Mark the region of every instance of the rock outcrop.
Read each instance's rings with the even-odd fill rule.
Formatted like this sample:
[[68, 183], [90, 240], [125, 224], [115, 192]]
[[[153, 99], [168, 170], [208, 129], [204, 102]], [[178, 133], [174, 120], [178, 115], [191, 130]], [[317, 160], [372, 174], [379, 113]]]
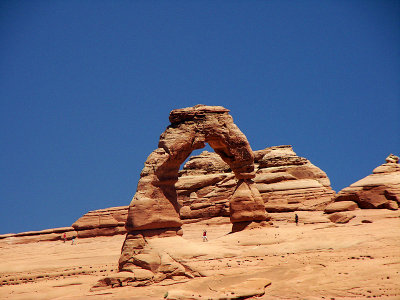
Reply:
[[328, 218], [331, 222], [336, 223], [342, 224], [347, 223], [352, 219], [356, 217], [355, 215], [351, 214], [346, 214], [342, 212], [335, 212], [337, 213], [330, 214], [328, 217]]
[[357, 204], [359, 207], [364, 209], [383, 208], [395, 210], [398, 209], [400, 201], [400, 169], [399, 158], [391, 153], [386, 159], [386, 163], [379, 166], [373, 170], [372, 174], [352, 184], [339, 192], [335, 198], [335, 202], [346, 201], [351, 201]]
[[341, 201], [337, 202], [334, 202], [330, 204], [325, 208], [324, 212], [326, 213], [330, 213], [346, 211], [350, 211], [355, 210], [359, 208], [357, 204], [355, 202], [351, 201]]
[[126, 232], [125, 225], [127, 217], [128, 211], [128, 206], [121, 206], [119, 207], [113, 207], [109, 208], [90, 211], [84, 215], [72, 224], [72, 227], [76, 230], [78, 238], [83, 238], [99, 236], [109, 236], [119, 234], [125, 234]]
[[128, 212], [128, 206], [123, 206], [119, 207], [114, 207], [90, 211], [73, 223], [71, 227], [65, 227], [49, 229], [38, 231], [32, 231], [13, 234], [14, 233], [8, 234], [0, 235], [1, 242], [12, 244], [22, 244], [47, 241], [63, 240], [64, 232], [66, 235], [66, 240], [72, 239], [72, 237], [85, 238], [100, 236], [111, 236], [126, 233], [125, 224]]
[[[333, 199], [335, 192], [331, 189], [329, 179], [324, 172], [305, 158], [297, 156], [290, 145], [276, 146], [254, 152], [256, 177], [254, 178], [255, 186], [259, 191], [268, 212], [286, 212], [302, 210], [323, 210]], [[180, 207], [180, 214], [182, 219], [197, 219], [221, 216], [229, 216], [230, 207], [228, 200], [237, 186], [237, 180], [227, 164], [216, 154], [205, 151], [199, 155], [191, 157], [180, 172], [180, 176], [176, 185]]]
[[210, 175], [202, 181], [190, 180], [176, 187], [180, 165], [186, 160], [193, 150], [204, 148], [207, 142], [229, 167], [237, 181], [229, 203], [230, 207], [229, 211], [231, 223], [260, 222], [268, 219], [261, 196], [253, 180], [255, 176], [254, 159], [254, 154], [245, 136], [234, 123], [228, 109], [218, 106], [195, 105], [197, 106], [171, 111], [169, 119], [171, 123], [160, 137], [158, 148], [151, 153], [147, 159], [141, 173], [136, 192], [129, 206], [128, 215], [125, 226], [128, 231], [125, 242], [122, 248], [119, 266], [120, 271], [127, 271], [134, 272], [138, 267], [148, 269], [156, 274], [154, 278], [168, 278], [171, 270], [163, 267], [162, 254], [154, 251], [149, 245], [147, 239], [154, 235], [175, 234], [180, 234], [182, 222], [179, 214], [180, 206], [178, 202], [177, 189], [198, 188], [216, 182], [220, 177]]
[[63, 239], [63, 234], [66, 233], [66, 239], [69, 240], [74, 236], [77, 236], [77, 232], [75, 231], [73, 227], [61, 227], [59, 228], [48, 229], [37, 231], [32, 231], [17, 233], [12, 233], [0, 235], [0, 242], [8, 244], [23, 244], [40, 242], [49, 241], [55, 241]]
[[[191, 156], [178, 174], [178, 180], [175, 184], [179, 208], [180, 219], [188, 221], [206, 219], [222, 216], [230, 217], [230, 200], [236, 189], [235, 199], [242, 194], [247, 195], [252, 194], [251, 187], [256, 187], [268, 212], [280, 212], [324, 210], [325, 206], [332, 201], [335, 192], [331, 189], [329, 179], [323, 171], [304, 158], [297, 156], [290, 145], [271, 147], [253, 152], [255, 164], [255, 184], [243, 186], [238, 185], [238, 180], [228, 164], [216, 153], [204, 151], [199, 155]], [[121, 234], [126, 232], [124, 225], [127, 216], [128, 206], [123, 206], [97, 210], [88, 212], [72, 225], [80, 238], [106, 235]], [[358, 208], [354, 201], [328, 204], [326, 212], [350, 210]], [[242, 205], [240, 199], [234, 200], [233, 205]], [[257, 191], [253, 197], [259, 197]]]

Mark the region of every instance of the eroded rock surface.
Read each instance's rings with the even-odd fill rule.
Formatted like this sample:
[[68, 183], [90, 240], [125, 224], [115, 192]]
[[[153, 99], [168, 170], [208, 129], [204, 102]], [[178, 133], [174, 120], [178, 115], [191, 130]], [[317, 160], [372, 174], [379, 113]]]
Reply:
[[79, 238], [83, 238], [99, 236], [109, 236], [119, 234], [126, 234], [125, 223], [127, 218], [128, 210], [128, 206], [121, 206], [119, 207], [113, 207], [91, 211], [90, 211], [84, 215], [72, 224], [72, 227], [77, 231], [77, 235]]
[[[170, 114], [170, 120], [171, 124], [160, 137], [158, 148], [152, 152], [146, 161], [138, 184], [137, 191], [130, 205], [126, 226], [128, 230], [142, 230], [162, 228], [180, 228], [182, 223], [179, 214], [179, 208], [175, 186], [178, 179], [178, 172], [181, 165], [193, 150], [203, 148], [207, 142], [228, 166], [233, 172], [235, 177], [242, 180], [239, 191], [243, 190], [243, 184], [249, 186], [248, 191], [257, 192], [250, 187], [255, 176], [254, 163], [254, 155], [246, 138], [233, 122], [228, 110], [219, 106], [210, 106], [198, 105], [190, 108], [173, 110]], [[248, 196], [253, 205], [246, 205], [246, 209], [252, 209], [254, 220], [258, 220], [263, 213], [266, 220], [265, 212], [260, 204], [258, 197], [249, 192]], [[197, 188], [214, 182], [219, 179], [212, 176], [206, 178], [201, 182], [194, 185], [189, 180], [185, 183], [178, 184], [178, 188]], [[232, 222], [240, 222], [245, 218], [241, 215], [237, 218], [231, 217]], [[248, 210], [246, 214], [251, 214]]]
[[372, 174], [352, 184], [338, 193], [335, 199], [336, 202], [345, 201], [352, 201], [358, 204], [360, 208], [368, 209], [377, 208], [385, 208], [394, 210], [398, 209], [400, 201], [400, 169], [399, 158], [391, 153], [386, 159], [386, 163], [379, 166], [373, 170]]
[[[305, 158], [297, 156], [290, 145], [276, 146], [253, 152], [255, 159], [255, 168], [256, 174], [253, 187], [258, 188], [267, 212], [286, 212], [302, 210], [323, 210], [327, 204], [331, 203], [335, 193], [330, 186], [330, 181], [325, 173]], [[209, 218], [219, 216], [229, 216], [229, 204], [228, 200], [238, 185], [238, 181], [228, 167], [217, 154], [205, 151], [199, 155], [191, 157], [180, 172], [180, 176], [177, 183], [178, 200], [181, 207], [180, 214], [182, 219], [194, 219]]]
[[[129, 206], [128, 216], [125, 226], [128, 231], [119, 262], [119, 271], [132, 271], [138, 267], [150, 270], [155, 274], [155, 278], [168, 278], [170, 271], [165, 272], [162, 261], [163, 253], [155, 250], [150, 246], [146, 237], [151, 232], [159, 230], [179, 234], [182, 223], [179, 213], [180, 207], [176, 190], [201, 189], [221, 181], [225, 176], [211, 174], [203, 176], [200, 181], [192, 177], [176, 185], [180, 166], [194, 150], [203, 148], [207, 142], [228, 166], [234, 174], [230, 175], [238, 180], [232, 194], [223, 196], [230, 199], [230, 219], [232, 223], [250, 222], [255, 221], [259, 222], [267, 220], [267, 216], [261, 196], [253, 181], [255, 176], [254, 161], [254, 154], [245, 136], [233, 122], [228, 109], [218, 106], [195, 105], [197, 106], [171, 111], [169, 119], [171, 123], [160, 137], [158, 148], [149, 155], [142, 170], [136, 192]], [[196, 164], [192, 162], [193, 168]]]
[[75, 231], [73, 227], [61, 227], [59, 228], [48, 229], [37, 231], [32, 231], [17, 233], [12, 233], [0, 235], [0, 242], [8, 244], [24, 244], [40, 242], [49, 241], [55, 241], [63, 239], [63, 234], [66, 233], [66, 239], [69, 240], [74, 236], [77, 236], [77, 232]]

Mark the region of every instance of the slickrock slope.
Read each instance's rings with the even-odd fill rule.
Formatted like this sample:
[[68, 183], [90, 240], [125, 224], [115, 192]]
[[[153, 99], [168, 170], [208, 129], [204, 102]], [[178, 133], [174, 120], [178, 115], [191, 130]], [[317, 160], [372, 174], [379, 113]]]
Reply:
[[[257, 151], [254, 151], [256, 176], [254, 181], [263, 199], [267, 212], [286, 212], [304, 210], [323, 210], [333, 199], [335, 192], [331, 189], [329, 179], [325, 173], [305, 158], [297, 156], [290, 145], [276, 146]], [[181, 206], [180, 213], [182, 219], [189, 219], [208, 218], [218, 216], [229, 216], [229, 206], [228, 199], [233, 194], [237, 181], [234, 175], [218, 155], [205, 151], [199, 155], [191, 157], [180, 172], [180, 176], [176, 186], [178, 197], [178, 201]]]
[[348, 187], [340, 191], [335, 198], [335, 202], [339, 202], [343, 201], [356, 203], [359, 207], [364, 209], [379, 208], [385, 208], [394, 210], [398, 209], [400, 202], [400, 169], [399, 158], [391, 153], [386, 159], [386, 163], [383, 164], [374, 169], [372, 174], [352, 184]]
[[[329, 221], [326, 214], [320, 211], [298, 211], [300, 221], [298, 227], [294, 223], [294, 213], [270, 213], [274, 227], [257, 228], [230, 234], [231, 226], [228, 218], [216, 218], [183, 225], [183, 237], [175, 236], [149, 240], [150, 246], [160, 252], [165, 252], [179, 264], [201, 275], [194, 278], [178, 275], [152, 285], [134, 286], [145, 283], [150, 274], [136, 273], [136, 281], [127, 282], [134, 274], [118, 273], [118, 260], [124, 239], [123, 235], [78, 239], [74, 246], [70, 242], [54, 241], [26, 244], [10, 244], [0, 239], [0, 299], [26, 300], [39, 299], [125, 299], [138, 300], [161, 299], [274, 299], [375, 299], [394, 300], [400, 298], [400, 273], [399, 269], [400, 255], [400, 212], [383, 209], [360, 209], [350, 213], [356, 216], [345, 224], [334, 224]], [[114, 289], [91, 288], [105, 276], [114, 279]], [[202, 242], [202, 229], [207, 229], [209, 242]]]

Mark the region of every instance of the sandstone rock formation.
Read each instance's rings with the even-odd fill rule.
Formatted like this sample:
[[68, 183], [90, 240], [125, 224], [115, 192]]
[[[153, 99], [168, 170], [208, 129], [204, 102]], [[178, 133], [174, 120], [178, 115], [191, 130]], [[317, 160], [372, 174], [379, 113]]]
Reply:
[[391, 153], [386, 159], [386, 163], [383, 164], [374, 169], [372, 174], [352, 184], [348, 187], [340, 191], [335, 198], [335, 202], [346, 201], [352, 201], [358, 205], [361, 208], [367, 209], [372, 208], [385, 208], [394, 210], [398, 209], [400, 201], [400, 169], [399, 158]]
[[125, 224], [128, 212], [128, 206], [123, 206], [119, 207], [114, 207], [90, 211], [73, 223], [71, 227], [65, 227], [35, 231], [24, 232], [15, 234], [8, 234], [0, 235], [0, 240], [10, 244], [21, 244], [48, 241], [62, 240], [64, 232], [66, 235], [66, 239], [69, 240], [73, 237], [84, 238], [100, 236], [111, 236], [126, 233]]
[[[233, 122], [228, 110], [219, 106], [212, 106], [198, 105], [194, 107], [172, 110], [169, 118], [171, 123], [160, 137], [158, 148], [149, 155], [142, 170], [136, 193], [129, 207], [127, 220], [125, 225], [128, 232], [122, 251], [119, 266], [120, 271], [133, 271], [139, 267], [148, 269], [156, 274], [156, 278], [162, 279], [171, 275], [171, 271], [162, 260], [163, 255], [154, 251], [149, 245], [146, 239], [153, 235], [174, 234], [180, 234], [182, 222], [179, 213], [180, 207], [178, 201], [175, 184], [178, 180], [179, 167], [194, 150], [202, 148], [208, 143], [229, 167], [238, 181], [230, 201], [230, 218], [232, 223], [236, 223], [256, 221], [265, 221], [267, 217], [262, 199], [253, 181], [255, 176], [253, 152], [245, 136]], [[188, 180], [182, 187], [198, 187], [213, 182], [217, 179], [212, 176], [199, 183]], [[191, 276], [189, 272], [185, 270], [184, 275]]]
[[77, 232], [78, 238], [82, 238], [100, 236], [107, 236], [126, 233], [125, 224], [127, 218], [128, 210], [128, 206], [121, 206], [119, 207], [113, 207], [109, 208], [90, 211], [84, 215], [72, 224], [72, 226]]
[[70, 240], [73, 236], [77, 236], [77, 232], [75, 231], [73, 227], [59, 227], [61, 228], [44, 229], [46, 230], [24, 232], [18, 233], [13, 233], [0, 235], [0, 241], [9, 244], [24, 244], [40, 242], [47, 241], [54, 241], [61, 240], [64, 233], [66, 233], [66, 239]]
[[340, 201], [338, 202], [334, 202], [330, 204], [326, 207], [324, 211], [327, 213], [331, 213], [345, 211], [350, 211], [358, 209], [358, 205], [355, 202], [351, 201]]
[[347, 223], [352, 219], [356, 217], [355, 215], [346, 214], [341, 212], [335, 212], [337, 213], [330, 214], [328, 217], [328, 218], [331, 222], [336, 223], [342, 224]]
[[[302, 210], [323, 210], [333, 199], [335, 192], [331, 189], [329, 179], [324, 172], [305, 158], [297, 156], [290, 145], [276, 146], [254, 152], [256, 176], [254, 182], [263, 199], [267, 212], [286, 212]], [[178, 196], [178, 201], [181, 207], [180, 214], [182, 219], [198, 219], [229, 215], [229, 206], [228, 199], [237, 186], [237, 180], [227, 164], [216, 154], [205, 151], [199, 155], [191, 157], [180, 172], [180, 176], [176, 185]]]
[[[254, 151], [256, 176], [253, 184], [261, 193], [267, 212], [286, 212], [304, 210], [323, 210], [326, 205], [331, 202], [335, 192], [330, 187], [329, 180], [325, 173], [306, 159], [296, 155], [290, 145], [270, 147], [262, 150]], [[228, 164], [224, 162], [218, 154], [204, 151], [199, 155], [191, 156], [178, 174], [178, 180], [175, 185], [177, 193], [177, 200], [180, 208], [179, 212], [181, 219], [189, 222], [221, 216], [230, 217], [230, 199], [237, 188], [235, 199], [239, 196], [242, 188], [247, 193], [251, 193], [249, 186], [239, 188], [238, 181]], [[127, 217], [128, 206], [89, 211], [72, 225], [80, 238], [86, 237], [122, 234], [126, 232], [123, 225]], [[353, 202], [342, 202], [338, 203], [332, 203], [326, 207], [326, 212], [350, 210], [358, 208], [357, 204]], [[241, 201], [234, 201], [234, 206]]]

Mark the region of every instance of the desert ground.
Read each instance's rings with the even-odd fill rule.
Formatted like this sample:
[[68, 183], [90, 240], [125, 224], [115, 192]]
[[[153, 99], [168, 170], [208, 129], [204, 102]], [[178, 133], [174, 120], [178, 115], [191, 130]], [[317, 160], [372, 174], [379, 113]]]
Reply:
[[[137, 287], [127, 286], [103, 289], [91, 289], [98, 280], [116, 273], [124, 235], [78, 239], [76, 243], [57, 241], [19, 244], [0, 242], [0, 299], [235, 299], [400, 299], [400, 212], [383, 209], [376, 209], [347, 212], [356, 215], [348, 224], [334, 224], [321, 212], [298, 212], [301, 221], [297, 227], [294, 221], [294, 213], [281, 213], [271, 214], [273, 225], [231, 233], [229, 218], [216, 218], [183, 225], [184, 236], [150, 239], [151, 246], [167, 252], [176, 260], [202, 275], [194, 278], [176, 277], [149, 286]], [[208, 233], [208, 242], [202, 242], [202, 232], [205, 228]]]

